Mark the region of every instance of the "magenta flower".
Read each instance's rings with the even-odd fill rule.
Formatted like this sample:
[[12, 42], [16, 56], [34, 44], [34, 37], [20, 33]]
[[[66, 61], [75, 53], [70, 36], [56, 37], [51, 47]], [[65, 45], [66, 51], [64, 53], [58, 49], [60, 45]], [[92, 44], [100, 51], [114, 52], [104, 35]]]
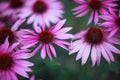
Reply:
[[91, 55], [92, 65], [93, 66], [97, 63], [98, 66], [100, 63], [101, 55], [105, 58], [108, 63], [112, 63], [110, 62], [114, 61], [114, 57], [112, 53], [113, 52], [119, 54], [120, 54], [120, 50], [116, 48], [113, 44], [120, 44], [120, 40], [116, 37], [108, 37], [108, 33], [104, 32], [103, 30], [96, 27], [92, 27], [87, 30], [79, 32], [81, 33], [76, 34], [74, 38], [73, 37], [73, 42], [71, 44], [70, 48], [71, 50], [69, 54], [71, 54], [77, 52], [78, 52], [76, 59], [77, 60], [81, 59], [82, 57], [82, 65], [84, 65], [88, 59], [89, 55]]
[[14, 48], [20, 43], [14, 43], [13, 45], [9, 46], [8, 38], [7, 38], [4, 43], [5, 44], [0, 45], [0, 80], [18, 80], [16, 73], [17, 74], [18, 74], [24, 77], [28, 78], [28, 76], [27, 72], [31, 72], [32, 71], [29, 67], [33, 66], [33, 63], [29, 62], [23, 59], [27, 59], [31, 57], [30, 56], [28, 52], [28, 50], [19, 50], [15, 51]]
[[99, 25], [106, 27], [108, 29], [106, 30], [110, 32], [110, 33], [109, 37], [110, 35], [110, 37], [114, 35], [115, 35], [115, 33], [119, 30], [120, 26], [120, 12], [119, 15], [117, 15], [111, 10], [109, 14], [104, 14], [99, 17], [101, 18], [106, 21], [102, 23]]
[[[46, 59], [45, 58], [47, 54], [52, 61], [52, 54], [55, 58], [56, 57], [56, 53], [55, 49], [52, 44], [54, 43], [55, 44], [65, 49], [66, 50], [68, 50], [67, 46], [71, 44], [70, 43], [66, 41], [63, 40], [70, 39], [72, 36], [73, 35], [66, 33], [72, 29], [72, 27], [62, 28], [62, 27], [66, 21], [67, 20], [63, 20], [59, 22], [58, 23], [48, 30], [44, 29], [45, 28], [41, 29], [40, 27], [35, 26], [35, 31], [26, 29], [23, 29], [19, 32], [21, 32], [21, 34], [23, 34], [21, 38], [21, 42], [22, 42], [24, 46], [22, 48], [24, 49], [32, 47], [36, 48], [35, 49], [32, 54], [33, 57], [41, 48], [41, 53], [40, 51], [42, 59]], [[34, 45], [38, 44], [38, 46], [37, 47]]]
[[43, 26], [42, 25], [44, 24], [48, 26], [48, 27], [50, 26], [50, 22], [55, 23], [59, 21], [63, 16], [62, 14], [64, 13], [63, 6], [63, 5], [60, 1], [56, 0], [48, 0], [50, 1], [46, 0], [32, 0], [28, 2], [30, 4], [28, 5], [27, 6], [27, 7], [23, 9], [20, 15], [19, 16], [20, 18], [24, 18], [29, 17], [27, 21], [27, 24], [29, 24], [33, 23], [35, 27], [37, 25]]
[[10, 30], [8, 27], [3, 27], [1, 24], [0, 29], [0, 44], [3, 44], [6, 38], [9, 37], [8, 40], [11, 45], [13, 43], [19, 41], [19, 37], [20, 35], [17, 31], [18, 27], [26, 20], [24, 19], [23, 19], [16, 21], [16, 22], [11, 28]]
[[104, 14], [109, 11], [108, 10], [110, 7], [112, 10], [116, 10], [112, 7], [114, 7], [118, 5], [114, 3], [116, 1], [114, 0], [86, 0], [88, 1], [84, 0], [75, 0], [76, 3], [81, 4], [79, 6], [73, 9], [74, 12], [75, 10], [74, 15], [76, 15], [76, 17], [81, 17], [85, 15], [89, 12], [91, 13], [90, 16], [89, 21], [88, 19], [88, 23], [89, 25], [92, 21], [93, 19], [94, 21], [94, 23], [97, 24], [99, 19], [98, 15], [99, 17], [99, 14]]
[[13, 18], [16, 17], [14, 18], [18, 17], [16, 16], [21, 10], [21, 9], [25, 7], [26, 4], [27, 6], [27, 1], [29, 0], [11, 0], [8, 2], [1, 2], [0, 5], [0, 11], [2, 16], [12, 16]]

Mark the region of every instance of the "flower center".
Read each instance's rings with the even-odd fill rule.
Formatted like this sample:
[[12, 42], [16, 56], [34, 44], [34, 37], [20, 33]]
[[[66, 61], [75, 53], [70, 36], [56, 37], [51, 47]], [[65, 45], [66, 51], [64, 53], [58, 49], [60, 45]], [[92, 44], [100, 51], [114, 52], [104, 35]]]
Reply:
[[117, 20], [116, 18], [116, 25], [119, 26], [120, 29], [120, 16]]
[[14, 34], [10, 29], [6, 28], [1, 28], [0, 31], [0, 44], [3, 44], [6, 38], [9, 37], [8, 40], [11, 44], [15, 39], [15, 35]]
[[94, 27], [90, 28], [89, 29], [85, 36], [86, 41], [92, 44], [97, 44], [101, 43], [103, 39], [103, 35], [102, 31], [98, 28]]
[[10, 0], [10, 7], [14, 8], [16, 8], [14, 9], [19, 8], [23, 6], [23, 4], [22, 0]]
[[97, 10], [99, 10], [101, 7], [101, 1], [99, 0], [90, 0], [89, 5], [92, 9]]
[[50, 43], [53, 39], [53, 35], [50, 31], [46, 30], [42, 32], [39, 34], [39, 39], [42, 43], [46, 44]]
[[0, 70], [7, 70], [11, 68], [13, 64], [13, 60], [11, 56], [9, 55], [7, 54], [9, 53], [0, 53]]
[[43, 0], [37, 0], [33, 6], [33, 10], [34, 12], [42, 14], [43, 13], [47, 10], [48, 6], [46, 4]]

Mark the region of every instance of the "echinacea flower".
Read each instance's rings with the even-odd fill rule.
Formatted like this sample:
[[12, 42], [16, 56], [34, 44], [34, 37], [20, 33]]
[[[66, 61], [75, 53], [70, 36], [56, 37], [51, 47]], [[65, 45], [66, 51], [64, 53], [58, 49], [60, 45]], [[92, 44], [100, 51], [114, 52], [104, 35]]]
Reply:
[[31, 72], [32, 71], [30, 67], [29, 69], [29, 67], [33, 66], [33, 62], [32, 64], [31, 62], [24, 60], [30, 58], [30, 56], [28, 52], [28, 50], [14, 50], [15, 48], [19, 43], [14, 43], [14, 44], [10, 46], [8, 40], [8, 36], [5, 41], [1, 46], [0, 44], [0, 80], [18, 80], [16, 73], [17, 74], [18, 74], [24, 77], [29, 78], [27, 72]]
[[26, 4], [27, 6], [27, 1], [29, 0], [11, 0], [8, 2], [1, 2], [0, 5], [0, 12], [2, 16], [10, 16], [14, 18], [15, 17], [17, 17], [17, 15], [21, 10], [21, 9], [25, 7]]
[[114, 0], [86, 0], [88, 1], [84, 0], [75, 0], [76, 3], [81, 4], [79, 6], [73, 9], [74, 12], [75, 10], [74, 15], [76, 15], [76, 17], [81, 17], [85, 15], [89, 12], [91, 13], [90, 16], [89, 21], [88, 19], [88, 23], [89, 25], [92, 21], [93, 19], [94, 21], [94, 23], [97, 24], [99, 20], [99, 14], [104, 14], [108, 12], [109, 10], [107, 9], [112, 8], [110, 9], [115, 10], [114, 7], [118, 5], [114, 3], [116, 1]]
[[62, 15], [64, 12], [63, 8], [63, 4], [58, 0], [32, 0], [28, 2], [29, 4], [26, 8], [25, 7], [19, 15], [20, 18], [25, 18], [29, 17], [27, 21], [27, 24], [29, 24], [33, 23], [34, 27], [36, 25], [40, 25], [40, 26], [44, 24], [48, 26], [48, 27], [50, 26], [50, 22], [55, 23], [59, 21], [61, 17], [62, 19], [63, 15]]
[[[32, 56], [34, 56], [41, 48], [41, 52], [40, 52], [42, 59], [45, 59], [46, 55], [48, 55], [51, 61], [52, 59], [52, 54], [55, 58], [56, 56], [56, 52], [54, 46], [53, 48], [53, 44], [55, 44], [65, 49], [66, 50], [68, 50], [67, 46], [71, 44], [70, 43], [66, 41], [63, 40], [70, 39], [71, 39], [72, 35], [67, 33], [69, 31], [73, 28], [71, 27], [62, 28], [62, 27], [66, 21], [67, 20], [63, 20], [59, 22], [55, 25], [49, 29], [44, 29], [46, 28], [41, 29], [40, 27], [36, 26], [35, 27], [35, 31], [27, 29], [23, 29], [20, 31], [22, 35], [21, 39], [21, 43], [25, 46], [21, 47], [24, 49], [34, 47], [35, 49], [31, 55]], [[38, 45], [36, 48], [36, 44]]]
[[76, 55], [76, 60], [78, 60], [82, 58], [82, 65], [83, 65], [87, 62], [89, 55], [91, 56], [92, 64], [93, 67], [97, 62], [97, 66], [98, 65], [100, 64], [101, 56], [102, 55], [108, 63], [110, 63], [114, 61], [114, 57], [112, 53], [113, 52], [115, 53], [120, 54], [120, 50], [116, 48], [113, 44], [120, 44], [120, 40], [116, 37], [108, 37], [109, 35], [108, 33], [101, 29], [96, 27], [92, 27], [88, 29], [80, 32], [74, 36], [76, 37], [73, 38], [73, 42], [71, 44], [70, 48], [71, 50], [69, 54], [74, 54], [72, 53], [78, 52], [77, 57]]
[[5, 26], [3, 28], [3, 25], [0, 26], [0, 44], [3, 44], [6, 38], [8, 37], [8, 40], [11, 45], [13, 43], [19, 41], [19, 35], [20, 35], [17, 31], [18, 27], [25, 21], [25, 19], [21, 19], [17, 21], [16, 22], [11, 28], [10, 30], [9, 28]]
[[106, 21], [102, 22], [104, 23], [100, 23], [100, 25], [107, 28], [107, 31], [111, 32], [110, 33], [109, 37], [110, 35], [110, 37], [114, 35], [116, 35], [114, 34], [118, 32], [119, 29], [120, 31], [120, 13], [119, 11], [119, 15], [115, 14], [115, 11], [114, 13], [111, 9], [109, 14], [104, 14], [99, 17]]

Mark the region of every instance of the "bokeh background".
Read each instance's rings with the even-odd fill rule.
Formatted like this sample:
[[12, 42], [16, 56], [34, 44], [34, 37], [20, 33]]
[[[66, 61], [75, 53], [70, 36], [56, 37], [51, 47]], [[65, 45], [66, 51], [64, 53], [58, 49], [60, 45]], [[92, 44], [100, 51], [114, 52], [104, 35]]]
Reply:
[[[44, 60], [41, 59], [38, 51], [37, 55], [30, 59], [28, 59], [36, 65], [32, 67], [33, 71], [34, 72], [29, 73], [30, 76], [35, 75], [36, 79], [37, 80], [41, 79], [46, 80], [120, 80], [120, 55], [118, 55], [114, 54], [115, 60], [116, 61], [110, 64], [109, 64], [105, 61], [103, 57], [102, 56], [101, 62], [99, 66], [96, 66], [92, 67], [91, 65], [91, 61], [90, 57], [86, 64], [83, 67], [81, 64], [81, 60], [75, 61], [76, 54], [69, 55], [68, 52], [59, 47], [58, 47], [55, 45], [54, 45], [57, 52], [57, 58], [53, 58], [52, 62], [48, 57]], [[65, 6], [65, 11], [63, 20], [65, 17], [67, 20], [66, 24], [63, 26], [72, 26], [73, 28], [70, 33], [75, 34], [80, 31], [86, 29], [91, 26], [94, 26], [94, 24], [92, 24], [88, 26], [86, 24], [88, 20], [90, 14], [88, 14], [81, 18], [75, 18], [75, 17], [72, 13], [72, 9], [77, 6], [77, 4], [73, 2], [71, 1], [73, 0], [61, 0]], [[19, 79], [20, 80], [29, 80], [27, 79], [22, 77], [18, 75]], [[26, 27], [24, 27], [25, 26], [27, 26], [24, 24], [23, 26], [24, 28], [32, 28], [32, 26]], [[7, 0], [0, 0], [0, 2], [5, 1], [9, 1]], [[116, 8], [120, 8], [120, 5], [119, 6]], [[118, 0], [119, 4], [120, 4], [120, 1]], [[120, 46], [117, 47], [120, 49]], [[53, 25], [52, 23], [51, 25]], [[79, 43], [78, 45], [80, 45]]]

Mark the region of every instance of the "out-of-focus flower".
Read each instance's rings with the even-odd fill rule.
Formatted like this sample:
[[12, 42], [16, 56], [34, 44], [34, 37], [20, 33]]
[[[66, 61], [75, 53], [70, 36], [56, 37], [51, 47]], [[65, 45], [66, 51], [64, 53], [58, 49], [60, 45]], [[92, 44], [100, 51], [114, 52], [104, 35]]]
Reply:
[[3, 44], [6, 38], [8, 37], [8, 40], [11, 45], [13, 43], [19, 41], [19, 35], [20, 35], [17, 31], [18, 27], [26, 20], [24, 19], [20, 19], [22, 20], [18, 20], [11, 28], [10, 30], [9, 28], [5, 26], [3, 28], [3, 25], [0, 26], [0, 44]]
[[5, 44], [0, 45], [0, 80], [18, 80], [16, 73], [17, 74], [18, 74], [24, 77], [29, 78], [27, 72], [31, 72], [32, 71], [29, 67], [33, 66], [34, 64], [23, 59], [27, 59], [31, 57], [30, 56], [28, 52], [28, 50], [16, 50], [16, 51], [14, 50], [15, 48], [19, 43], [14, 43], [13, 45], [9, 46], [8, 37], [7, 37], [4, 43]]
[[84, 0], [75, 0], [76, 3], [81, 4], [79, 6], [73, 9], [74, 12], [75, 10], [74, 15], [76, 15], [76, 17], [81, 17], [85, 15], [89, 12], [91, 13], [88, 23], [89, 25], [92, 21], [93, 19], [94, 21], [94, 23], [97, 24], [99, 19], [99, 14], [106, 14], [109, 10], [110, 7], [112, 11], [113, 9], [113, 11], [116, 9], [112, 8], [118, 5], [114, 3], [116, 1], [114, 0], [86, 0], [88, 1]]
[[114, 57], [112, 53], [113, 52], [119, 54], [120, 54], [120, 50], [116, 48], [113, 44], [120, 44], [120, 40], [116, 37], [108, 37], [109, 34], [101, 29], [96, 27], [92, 27], [84, 31], [79, 32], [81, 33], [76, 34], [74, 38], [73, 37], [73, 42], [71, 44], [70, 48], [71, 50], [69, 54], [74, 54], [72, 53], [78, 52], [76, 59], [77, 60], [81, 59], [82, 57], [82, 65], [84, 65], [88, 59], [89, 55], [91, 55], [92, 65], [93, 66], [97, 63], [98, 66], [100, 64], [101, 56], [101, 55], [105, 58], [108, 63], [112, 63], [110, 62], [114, 61]]
[[19, 16], [20, 18], [24, 18], [29, 17], [27, 21], [27, 24], [29, 24], [33, 23], [34, 27], [36, 25], [40, 25], [40, 26], [44, 24], [49, 27], [50, 26], [50, 22], [55, 23], [59, 21], [61, 17], [62, 19], [64, 11], [63, 8], [63, 4], [58, 0], [32, 0], [28, 2], [30, 4], [28, 5], [27, 6], [27, 7], [23, 9]]
[[18, 13], [20, 12], [22, 8], [24, 8], [27, 4], [28, 0], [11, 0], [8, 2], [1, 2], [0, 4], [0, 8], [1, 16], [10, 16], [14, 18], [16, 18]]
[[45, 59], [46, 55], [48, 55], [51, 61], [52, 59], [52, 54], [55, 58], [56, 56], [56, 52], [54, 46], [53, 48], [53, 44], [55, 44], [65, 49], [66, 50], [68, 50], [67, 46], [71, 44], [70, 43], [66, 41], [63, 40], [70, 39], [72, 38], [72, 35], [67, 33], [69, 31], [73, 28], [71, 27], [62, 28], [62, 27], [66, 21], [67, 20], [62, 20], [55, 25], [49, 29], [41, 28], [43, 29], [39, 28], [41, 27], [35, 26], [35, 31], [27, 29], [23, 29], [19, 32], [22, 32], [20, 33], [24, 35], [21, 36], [21, 42], [22, 42], [24, 46], [22, 48], [24, 49], [32, 47], [36, 45], [37, 43], [38, 45], [35, 49], [31, 55], [34, 56], [41, 48], [41, 52], [40, 52], [42, 59]]
[[[120, 29], [120, 12], [119, 12], [119, 15], [116, 15], [115, 12], [113, 12], [112, 9], [109, 14], [104, 14], [99, 17], [106, 21], [100, 24], [101, 26], [106, 27], [108, 32], [109, 31], [110, 33], [109, 37], [113, 36], [113, 35], [115, 35], [115, 33]], [[120, 10], [119, 10], [120, 11]]]

